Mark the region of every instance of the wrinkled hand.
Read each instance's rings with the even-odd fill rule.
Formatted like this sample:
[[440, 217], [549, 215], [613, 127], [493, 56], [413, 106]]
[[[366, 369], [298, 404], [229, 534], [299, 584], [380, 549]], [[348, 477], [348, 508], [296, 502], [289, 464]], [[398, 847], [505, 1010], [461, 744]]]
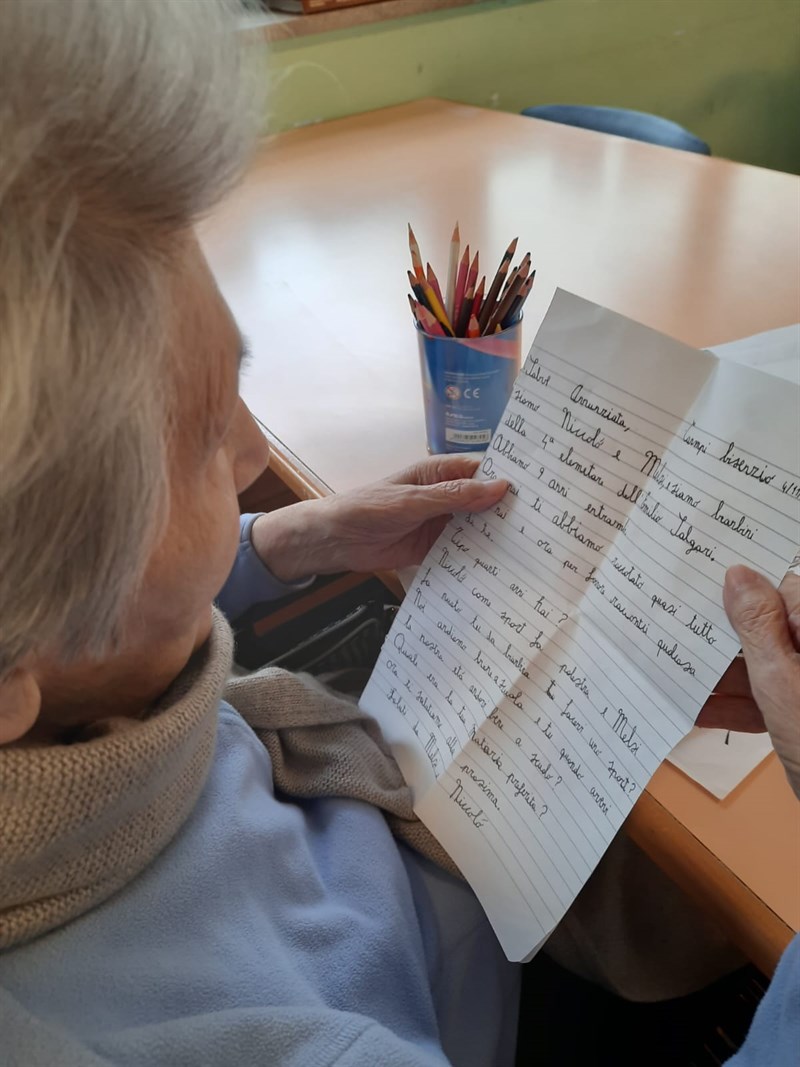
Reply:
[[287, 582], [313, 574], [328, 574], [343, 571], [366, 572], [395, 569], [421, 562], [454, 512], [482, 511], [496, 504], [509, 488], [506, 481], [479, 482], [470, 480], [478, 466], [477, 460], [457, 455], [435, 456], [386, 479], [357, 490], [317, 500], [301, 502], [259, 517], [253, 525], [251, 536], [254, 549], [276, 577]]
[[[746, 659], [741, 653], [726, 671], [701, 711], [696, 724], [701, 727], [723, 729], [744, 732], [758, 733], [766, 730], [765, 721], [752, 691]], [[791, 573], [786, 575], [778, 591], [783, 601], [792, 638], [796, 646], [800, 647], [800, 612], [797, 607], [800, 596], [800, 577]], [[776, 591], [769, 586], [773, 596], [777, 596]]]
[[[739, 659], [726, 674], [728, 692], [720, 694], [721, 706], [746, 715], [746, 705], [750, 699], [759, 710], [794, 792], [800, 797], [800, 626], [800, 576], [787, 574], [778, 592], [766, 578], [743, 566], [735, 566], [727, 572], [723, 594], [723, 600], [727, 614], [740, 639], [746, 668], [745, 676]], [[742, 729], [729, 721], [723, 724], [732, 729]], [[747, 675], [751, 692], [747, 694]]]

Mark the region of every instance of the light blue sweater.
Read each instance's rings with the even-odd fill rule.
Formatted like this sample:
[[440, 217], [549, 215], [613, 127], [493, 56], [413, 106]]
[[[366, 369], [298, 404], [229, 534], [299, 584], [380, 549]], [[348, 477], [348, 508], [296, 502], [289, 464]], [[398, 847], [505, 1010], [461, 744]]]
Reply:
[[[235, 709], [222, 703], [213, 766], [196, 808], [177, 836], [143, 873], [99, 907], [39, 939], [0, 954], [0, 1066], [8, 1067], [71, 1067], [78, 1064], [159, 1065], [198, 1067], [269, 1065], [292, 1067], [440, 1067], [448, 1062], [467, 1067], [496, 1067], [513, 1064], [520, 970], [506, 961], [471, 890], [394, 841], [379, 810], [357, 801], [329, 799], [299, 803], [274, 794], [269, 755]], [[243, 548], [220, 603], [231, 614], [288, 591], [268, 574], [250, 548], [245, 522]]]
[[780, 961], [767, 992], [757, 1011], [746, 1040], [740, 1051], [727, 1062], [727, 1067], [796, 1067], [800, 1060], [800, 934], [790, 942]]

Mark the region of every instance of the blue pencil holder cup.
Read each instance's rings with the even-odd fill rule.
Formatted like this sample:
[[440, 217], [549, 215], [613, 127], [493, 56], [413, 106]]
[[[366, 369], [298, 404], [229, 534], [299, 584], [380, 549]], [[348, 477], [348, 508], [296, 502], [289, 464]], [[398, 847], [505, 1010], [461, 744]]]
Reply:
[[485, 450], [489, 444], [511, 394], [513, 383], [519, 371], [521, 351], [521, 319], [497, 334], [474, 338], [431, 337], [417, 326], [428, 452], [433, 453], [449, 453]]

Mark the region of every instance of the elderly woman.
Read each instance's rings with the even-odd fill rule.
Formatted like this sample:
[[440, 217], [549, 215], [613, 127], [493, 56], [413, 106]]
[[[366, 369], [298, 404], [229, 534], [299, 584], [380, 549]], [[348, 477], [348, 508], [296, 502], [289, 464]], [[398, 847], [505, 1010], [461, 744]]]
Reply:
[[[314, 573], [396, 567], [421, 559], [452, 511], [489, 508], [507, 486], [471, 482], [469, 460], [437, 458], [364, 491], [240, 521], [236, 499], [268, 463], [267, 444], [237, 393], [243, 343], [192, 234], [195, 221], [220, 198], [246, 159], [247, 134], [236, 52], [219, 6], [199, 0], [4, 0], [0, 5], [0, 368], [0, 1060], [5, 1065], [181, 1064], [500, 1065], [514, 1062], [519, 971], [504, 960], [477, 902], [411, 813], [408, 792], [377, 731], [353, 706], [311, 682], [276, 670], [228, 684], [233, 641], [215, 598], [230, 612], [279, 595]], [[784, 751], [793, 753], [787, 715], [796, 674], [784, 600], [743, 569], [728, 589], [729, 609], [761, 674], [757, 695]]]

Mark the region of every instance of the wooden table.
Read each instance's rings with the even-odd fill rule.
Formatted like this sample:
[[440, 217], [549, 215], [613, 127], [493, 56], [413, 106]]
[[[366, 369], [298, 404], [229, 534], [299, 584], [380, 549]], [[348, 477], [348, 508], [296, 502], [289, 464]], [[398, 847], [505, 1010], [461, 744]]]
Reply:
[[[203, 242], [224, 293], [256, 355], [242, 394], [271, 437], [274, 470], [301, 497], [346, 490], [410, 464], [426, 455], [417, 351], [405, 294], [408, 259], [406, 223], [411, 220], [425, 255], [442, 266], [454, 220], [459, 219], [464, 240], [480, 247], [485, 266], [497, 260], [513, 235], [531, 252], [538, 279], [525, 315], [523, 353], [530, 345], [557, 285], [698, 347], [727, 341], [800, 319], [800, 181], [791, 176], [515, 116], [430, 99], [279, 135], [264, 146], [241, 186], [203, 228]], [[768, 973], [800, 922], [800, 809], [773, 755], [724, 801], [717, 801], [671, 765], [663, 764], [626, 823], [626, 830], [693, 898], [726, 925], [735, 941]]]

